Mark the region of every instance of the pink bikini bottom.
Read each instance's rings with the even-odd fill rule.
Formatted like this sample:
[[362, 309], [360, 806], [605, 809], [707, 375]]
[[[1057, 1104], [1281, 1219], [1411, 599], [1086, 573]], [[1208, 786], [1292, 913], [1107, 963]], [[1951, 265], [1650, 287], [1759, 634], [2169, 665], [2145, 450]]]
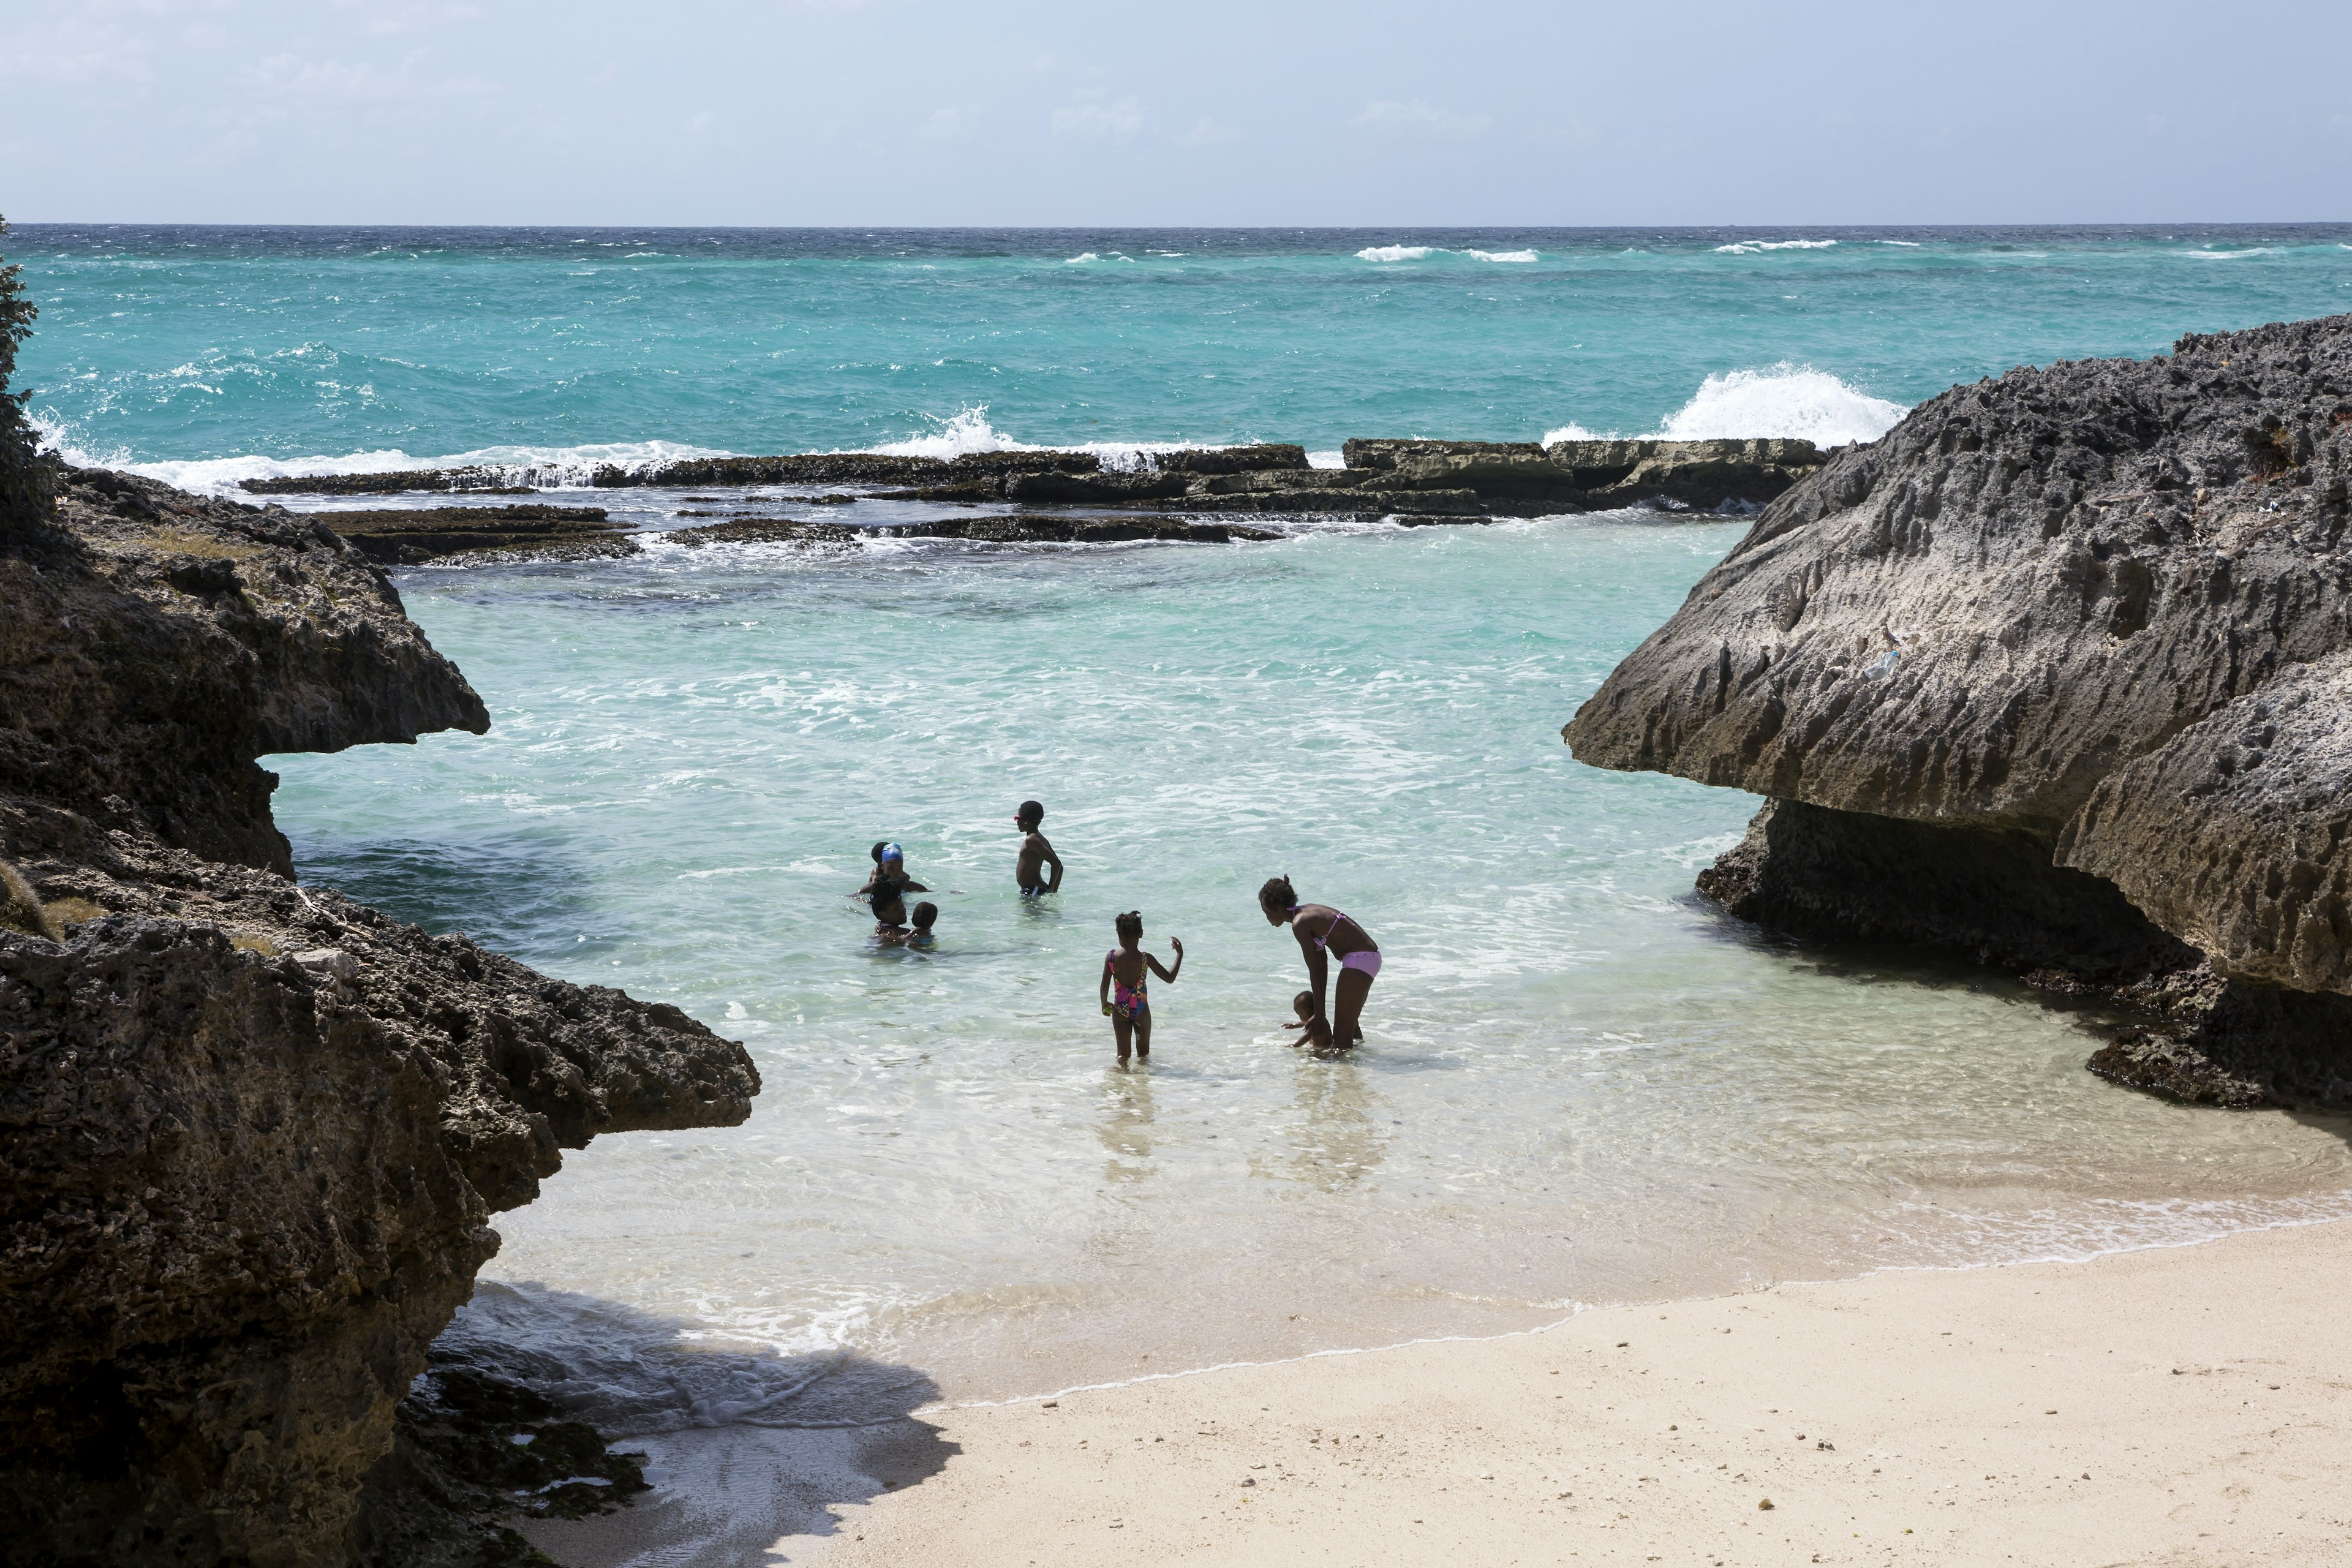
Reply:
[[1381, 968], [1381, 953], [1376, 950], [1360, 950], [1342, 956], [1339, 962], [1341, 968], [1361, 972], [1370, 979], [1376, 977]]

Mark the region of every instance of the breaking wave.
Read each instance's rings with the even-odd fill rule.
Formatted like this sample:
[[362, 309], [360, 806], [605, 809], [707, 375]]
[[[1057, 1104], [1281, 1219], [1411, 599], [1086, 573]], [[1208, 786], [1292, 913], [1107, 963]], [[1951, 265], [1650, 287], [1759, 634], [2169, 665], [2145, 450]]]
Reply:
[[1807, 250], [1833, 247], [1840, 242], [1834, 239], [1794, 239], [1783, 241], [1742, 241], [1713, 247], [1717, 254], [1749, 255], [1764, 252], [1794, 249]]
[[1452, 249], [1424, 246], [1391, 245], [1365, 247], [1355, 253], [1358, 258], [1377, 263], [1389, 263], [1421, 260], [1434, 255], [1458, 255], [1486, 262], [1511, 264], [1531, 264], [1540, 260], [1539, 252], [1531, 248], [1499, 251], [1490, 251], [1474, 248]]
[[[394, 447], [344, 454], [279, 458], [253, 456], [152, 461], [134, 460], [127, 451], [94, 452], [78, 444], [66, 430], [37, 419], [43, 446], [76, 466], [112, 468], [151, 478], [196, 494], [238, 497], [243, 480], [480, 467], [498, 470], [511, 484], [543, 489], [583, 487], [599, 468], [636, 469], [696, 458], [738, 456], [728, 449], [661, 440], [558, 447], [499, 446], [446, 455], [416, 455]], [[1143, 468], [1156, 453], [1227, 444], [1181, 440], [1089, 442], [1060, 445], [1023, 441], [994, 428], [982, 404], [933, 420], [931, 429], [871, 447], [847, 449], [887, 455], [949, 459], [972, 453], [1060, 450], [1092, 453], [1110, 470]]]
[[[1876, 440], [1909, 411], [1904, 405], [1867, 394], [1828, 373], [1784, 362], [1763, 370], [1737, 370], [1706, 376], [1695, 395], [1646, 436], [1680, 440], [1788, 437], [1808, 439], [1823, 447]], [[1546, 432], [1542, 442], [1601, 438], [1601, 435], [1571, 422]]]

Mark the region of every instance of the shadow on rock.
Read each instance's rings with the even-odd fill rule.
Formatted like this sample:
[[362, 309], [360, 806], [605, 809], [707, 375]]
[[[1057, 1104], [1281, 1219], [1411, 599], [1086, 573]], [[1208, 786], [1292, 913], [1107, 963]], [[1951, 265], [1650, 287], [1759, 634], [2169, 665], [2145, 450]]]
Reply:
[[373, 1476], [362, 1521], [371, 1563], [498, 1566], [544, 1561], [539, 1552], [573, 1568], [612, 1568], [660, 1562], [764, 1565], [792, 1560], [791, 1537], [827, 1537], [837, 1528], [836, 1510], [929, 1479], [959, 1451], [913, 1414], [940, 1395], [929, 1375], [840, 1350], [789, 1355], [587, 1295], [486, 1281], [432, 1349], [430, 1366], [403, 1405], [396, 1452]]

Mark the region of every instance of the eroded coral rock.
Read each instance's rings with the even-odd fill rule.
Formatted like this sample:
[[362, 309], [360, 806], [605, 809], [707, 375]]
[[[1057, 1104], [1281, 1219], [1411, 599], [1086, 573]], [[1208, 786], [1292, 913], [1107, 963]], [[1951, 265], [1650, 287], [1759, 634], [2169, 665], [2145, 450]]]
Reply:
[[[2345, 1091], [2327, 1054], [2352, 1050], [2352, 1015], [2300, 991], [2352, 991], [2346, 796], [2352, 758], [2338, 739], [2352, 720], [2352, 552], [2346, 550], [2352, 461], [2352, 316], [2180, 340], [2170, 356], [2027, 368], [1931, 399], [1874, 445], [1847, 450], [1773, 504], [1673, 617], [1614, 670], [1564, 731], [1580, 761], [1672, 773], [1852, 818], [1790, 836], [1770, 823], [1717, 879], [1765, 888], [1784, 910], [1847, 911], [1822, 927], [1862, 930], [1860, 912], [1916, 905], [1915, 933], [2027, 966], [2111, 972], [2114, 946], [2153, 953], [2136, 921], [2175, 938], [2227, 985], [2189, 1010], [2172, 1039], [2228, 1040], [2223, 1076], [2293, 1103], [2331, 1102]], [[2091, 874], [2133, 910], [2095, 926], [2042, 921], [2043, 896]], [[2022, 856], [2032, 889], [2007, 935], [1989, 934], [1977, 882]], [[1971, 869], [1929, 846], [1986, 845], [1985, 865]], [[1843, 872], [1803, 868], [1834, 841]], [[1792, 858], [1775, 869], [1769, 841], [1784, 836]], [[2289, 1002], [2258, 1003], [2263, 987], [2283, 988]]]
[[[8, 1563], [336, 1564], [398, 1538], [416, 1508], [387, 1494], [360, 1529], [362, 1490], [383, 1482], [397, 1408], [497, 1240], [488, 1216], [530, 1200], [570, 1149], [604, 1131], [731, 1124], [743, 1120], [759, 1081], [745, 1051], [669, 1006], [545, 977], [457, 936], [433, 936], [331, 893], [296, 887], [256, 756], [488, 727], [481, 700], [406, 617], [382, 571], [309, 519], [192, 497], [130, 476], [69, 471], [54, 513], [0, 542], [0, 848], [41, 912], [0, 932], [0, 1509]], [[448, 1540], [448, 1521], [409, 1534]]]

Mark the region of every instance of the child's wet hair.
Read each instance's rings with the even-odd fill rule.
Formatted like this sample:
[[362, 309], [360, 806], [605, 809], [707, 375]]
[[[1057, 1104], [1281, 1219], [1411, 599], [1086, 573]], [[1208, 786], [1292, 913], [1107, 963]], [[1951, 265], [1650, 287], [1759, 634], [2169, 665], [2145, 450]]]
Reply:
[[1304, 1019], [1311, 1017], [1314, 1012], [1314, 996], [1311, 991], [1302, 990], [1294, 996], [1294, 1010], [1300, 1018]]
[[902, 922], [906, 913], [902, 894], [895, 885], [883, 884], [877, 887], [871, 901], [872, 911], [878, 923], [896, 924]]
[[1284, 876], [1268, 879], [1261, 888], [1258, 898], [1262, 909], [1274, 913], [1286, 912], [1296, 906], [1299, 901], [1288, 878]]
[[1139, 911], [1129, 911], [1116, 916], [1116, 931], [1122, 940], [1131, 938], [1139, 939], [1143, 932], [1143, 923]]
[[912, 911], [911, 923], [916, 929], [929, 931], [936, 921], [939, 912], [937, 906], [929, 901], [918, 903]]
[[1016, 820], [1034, 823], [1041, 822], [1045, 810], [1040, 802], [1033, 799], [1022, 802], [1016, 810]]
[[887, 847], [889, 841], [886, 840], [879, 840], [875, 842], [870, 851], [870, 858], [877, 866], [881, 863], [883, 851]]

